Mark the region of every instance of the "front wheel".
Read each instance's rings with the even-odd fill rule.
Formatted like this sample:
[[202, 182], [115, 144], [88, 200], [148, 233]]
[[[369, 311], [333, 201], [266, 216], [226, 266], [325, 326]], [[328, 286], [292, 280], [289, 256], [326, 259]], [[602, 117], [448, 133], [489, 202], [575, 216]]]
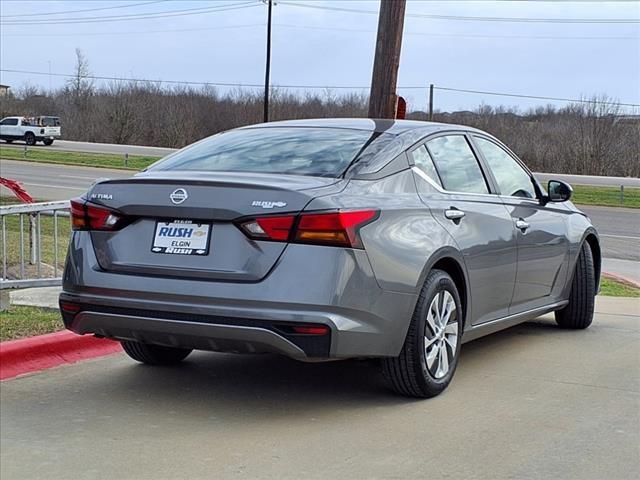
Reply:
[[420, 294], [403, 347], [398, 357], [383, 359], [383, 371], [395, 391], [406, 396], [422, 398], [434, 397], [442, 392], [449, 384], [456, 370], [460, 349], [463, 324], [463, 314], [459, 295], [455, 284], [452, 279], [445, 271], [433, 270], [429, 274]]
[[133, 341], [122, 341], [121, 343], [124, 350], [131, 358], [139, 362], [151, 365], [171, 365], [179, 363], [187, 357], [193, 351], [189, 349], [178, 348], [147, 344]]
[[578, 257], [574, 271], [569, 299], [569, 303], [561, 310], [555, 312], [555, 317], [557, 324], [561, 327], [571, 329], [587, 329], [591, 324], [593, 319], [596, 288], [596, 284], [594, 264], [592, 252], [588, 243], [584, 242]]
[[54, 140], [52, 139], [45, 139], [44, 138], [43, 143], [45, 146], [49, 146], [53, 144]]

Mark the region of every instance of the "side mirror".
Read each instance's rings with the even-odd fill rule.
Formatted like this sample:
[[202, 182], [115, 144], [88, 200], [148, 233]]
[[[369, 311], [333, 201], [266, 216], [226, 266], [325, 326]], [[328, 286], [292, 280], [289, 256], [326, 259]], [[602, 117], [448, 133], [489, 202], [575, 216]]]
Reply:
[[572, 187], [567, 183], [562, 181], [556, 180], [550, 180], [548, 183], [548, 201], [553, 202], [563, 202], [568, 201], [572, 197], [573, 191]]

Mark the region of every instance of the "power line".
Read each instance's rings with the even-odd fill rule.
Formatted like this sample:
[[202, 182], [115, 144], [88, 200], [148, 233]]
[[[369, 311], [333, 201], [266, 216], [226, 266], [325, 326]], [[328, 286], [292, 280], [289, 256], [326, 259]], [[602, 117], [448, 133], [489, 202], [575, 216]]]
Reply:
[[537, 96], [533, 95], [519, 94], [499, 92], [494, 92], [474, 90], [462, 89], [434, 86], [434, 89], [438, 90], [465, 93], [477, 94], [495, 96], [519, 98], [535, 99], [540, 100], [558, 101], [572, 103], [594, 103], [606, 105], [615, 105], [631, 107], [640, 107], [640, 104], [636, 104], [617, 102], [612, 102], [584, 99], [574, 99], [558, 97]]
[[[518, 35], [495, 35], [473, 34], [441, 33], [405, 32], [405, 35], [433, 37], [451, 37], [455, 38], [459, 37], [470, 38], [489, 38], [512, 39], [530, 39], [553, 40], [629, 40], [638, 41], [638, 37], [623, 37], [617, 36], [613, 37], [597, 36], [540, 36]], [[283, 24], [279, 23], [274, 25], [275, 27], [294, 28], [309, 30], [318, 30], [339, 31], [359, 33], [376, 33], [375, 30], [361, 29], [354, 29], [334, 27], [310, 26], [304, 25]], [[529, 0], [501, 0], [504, 1], [531, 1]]]
[[9, 26], [10, 25], [44, 25], [67, 24], [90, 23], [99, 23], [123, 21], [141, 20], [183, 16], [204, 14], [214, 12], [226, 11], [254, 7], [260, 5], [250, 1], [247, 1], [238, 3], [221, 5], [213, 7], [201, 7], [189, 9], [168, 11], [164, 12], [134, 14], [130, 15], [105, 16], [99, 17], [78, 17], [74, 18], [50, 20], [46, 19], [33, 21], [18, 21], [2, 22], [1, 25]]
[[[257, 27], [264, 27], [266, 23], [255, 23], [251, 24], [243, 24], [208, 27], [130, 31], [90, 32], [58, 33], [8, 33], [0, 32], [0, 36], [13, 37], [67, 37], [139, 35], [166, 33], [179, 33], [224, 30]], [[609, 40], [616, 41], [638, 41], [638, 37], [630, 36], [555, 36], [476, 34], [405, 32], [404, 35], [417, 36], [451, 38], [486, 38], [509, 39], [544, 40], [586, 40], [605, 41]], [[309, 25], [274, 23], [273, 27], [309, 30], [349, 32], [350, 33], [361, 33], [374, 34], [376, 30], [315, 26]], [[531, 1], [529, 0], [500, 0], [504, 1]]]
[[128, 8], [167, 2], [168, 0], [155, 0], [145, 2], [130, 4], [96, 8], [76, 10], [73, 10], [50, 12], [24, 13], [22, 14], [4, 15], [0, 14], [0, 18], [21, 17], [37, 15], [37, 16], [52, 15], [57, 15], [73, 13], [78, 13], [99, 11], [117, 9]]
[[101, 32], [64, 33], [28, 33], [8, 34], [0, 33], [1, 36], [16, 37], [33, 37], [38, 36], [47, 37], [100, 36], [106, 36], [117, 35], [115, 36], [128, 35], [166, 33], [175, 33], [194, 32], [207, 31], [224, 30], [240, 28], [259, 27], [264, 27], [265, 23], [255, 23], [251, 24], [226, 25], [210, 27], [169, 29], [138, 31]]
[[[629, 107], [640, 107], [640, 104], [624, 102], [606, 101], [545, 96], [485, 91], [434, 86], [434, 89], [445, 91], [485, 95], [542, 100], [555, 101], [570, 103], [591, 103], [622, 106]], [[104, 80], [124, 82], [156, 83], [207, 86], [259, 88], [263, 88], [264, 84], [228, 82], [161, 80], [142, 79], [88, 75], [83, 77], [95, 80]], [[323, 89], [327, 90], [338, 89], [344, 89], [359, 90], [368, 89], [370, 86], [321, 85], [304, 85], [298, 84], [292, 85], [280, 84], [276, 86], [280, 88], [301, 89]], [[0, 72], [36, 75], [51, 75], [57, 77], [73, 78], [77, 76], [72, 74], [53, 73], [12, 69], [0, 69]], [[420, 86], [399, 86], [398, 90], [428, 90], [428, 85], [422, 85]]]
[[[543, 18], [521, 17], [484, 17], [470, 16], [429, 14], [407, 13], [407, 17], [432, 19], [437, 20], [483, 21], [486, 22], [506, 22], [543, 23], [563, 23], [578, 24], [582, 23], [589, 24], [629, 24], [640, 23], [640, 19], [613, 18], [609, 19], [595, 18], [597, 19], [579, 18]], [[378, 11], [354, 9], [341, 7], [324, 6], [299, 3], [288, 1], [280, 1], [281, 5], [322, 10], [377, 15]]]

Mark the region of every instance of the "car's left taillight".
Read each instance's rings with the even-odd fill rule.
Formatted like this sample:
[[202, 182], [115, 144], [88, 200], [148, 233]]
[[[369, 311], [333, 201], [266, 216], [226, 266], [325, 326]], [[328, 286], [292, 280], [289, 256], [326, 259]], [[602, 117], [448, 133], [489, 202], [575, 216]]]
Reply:
[[81, 198], [75, 198], [70, 201], [70, 211], [73, 230], [94, 230], [111, 231], [121, 229], [127, 222], [125, 216], [115, 211], [102, 206], [92, 204]]

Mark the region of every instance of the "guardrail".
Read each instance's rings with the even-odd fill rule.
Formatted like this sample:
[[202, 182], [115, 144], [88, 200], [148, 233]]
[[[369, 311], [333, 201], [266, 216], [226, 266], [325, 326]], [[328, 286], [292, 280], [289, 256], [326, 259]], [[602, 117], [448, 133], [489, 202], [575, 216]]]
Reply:
[[0, 290], [31, 287], [52, 286], [61, 284], [63, 266], [71, 228], [69, 216], [69, 200], [59, 201], [1, 206], [0, 211], [2, 266], [0, 285]]

